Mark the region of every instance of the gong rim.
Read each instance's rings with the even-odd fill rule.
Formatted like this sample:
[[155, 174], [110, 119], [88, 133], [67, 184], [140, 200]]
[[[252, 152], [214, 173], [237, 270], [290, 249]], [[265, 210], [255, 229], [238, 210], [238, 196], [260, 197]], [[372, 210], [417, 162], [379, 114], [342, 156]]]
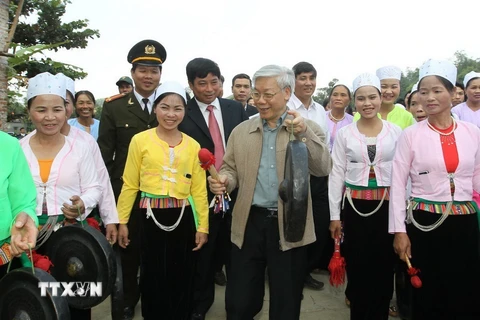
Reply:
[[83, 226], [77, 224], [63, 227], [53, 233], [45, 245], [45, 252], [53, 264], [50, 270], [52, 275], [59, 281], [64, 282], [102, 282], [102, 297], [80, 296], [68, 296], [67, 300], [70, 306], [79, 309], [88, 309], [96, 306], [104, 301], [111, 293], [115, 279], [115, 262], [113, 250], [103, 234], [94, 228], [88, 225]]
[[62, 291], [60, 288], [57, 296], [52, 296], [52, 292], [51, 288], [47, 288], [47, 295], [44, 297], [39, 296], [41, 291], [38, 285], [39, 282], [56, 282], [55, 278], [43, 270], [35, 268], [35, 274], [32, 274], [32, 268], [20, 268], [12, 271], [5, 275], [0, 281], [0, 318], [3, 320], [16, 319], [20, 313], [27, 319], [34, 320], [43, 320], [56, 319], [61, 320], [66, 319], [70, 319], [70, 314], [68, 302], [66, 298], [61, 296]]

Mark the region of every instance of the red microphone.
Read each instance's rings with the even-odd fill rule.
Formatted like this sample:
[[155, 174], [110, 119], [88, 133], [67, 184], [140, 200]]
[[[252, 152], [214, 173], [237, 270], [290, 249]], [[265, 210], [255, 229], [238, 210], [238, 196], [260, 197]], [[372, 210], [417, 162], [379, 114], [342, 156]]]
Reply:
[[[204, 170], [208, 170], [213, 179], [220, 181], [218, 173], [215, 167], [215, 157], [207, 148], [203, 148], [199, 151], [198, 156], [201, 166]], [[210, 207], [214, 206], [214, 213], [223, 212], [224, 215], [229, 209], [229, 202], [231, 199], [227, 192], [224, 192], [223, 195], [215, 195], [211, 202]]]
[[218, 173], [215, 167], [215, 160], [216, 162], [214, 155], [208, 150], [209, 149], [203, 148], [199, 151], [198, 156], [201, 166], [204, 170], [208, 170], [210, 174], [215, 180], [219, 181], [219, 178]]

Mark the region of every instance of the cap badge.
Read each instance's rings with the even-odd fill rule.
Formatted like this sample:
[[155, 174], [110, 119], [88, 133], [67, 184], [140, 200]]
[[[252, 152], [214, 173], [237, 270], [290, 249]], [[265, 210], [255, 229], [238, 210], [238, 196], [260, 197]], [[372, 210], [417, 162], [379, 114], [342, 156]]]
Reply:
[[155, 54], [155, 47], [152, 45], [147, 45], [145, 48], [145, 54]]

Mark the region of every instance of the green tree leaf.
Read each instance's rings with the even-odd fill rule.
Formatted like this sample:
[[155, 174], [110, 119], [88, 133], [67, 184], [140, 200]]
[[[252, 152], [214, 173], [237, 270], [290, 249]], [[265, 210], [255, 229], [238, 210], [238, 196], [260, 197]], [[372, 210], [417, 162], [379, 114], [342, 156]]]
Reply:
[[[84, 79], [88, 74], [80, 67], [53, 60], [47, 56], [48, 51], [57, 51], [61, 49], [83, 49], [87, 47], [89, 40], [99, 38], [99, 31], [88, 28], [88, 20], [82, 19], [69, 22], [62, 21], [67, 5], [72, 2], [68, 0], [30, 0], [24, 2], [21, 13], [21, 18], [18, 24], [9, 49], [16, 56], [8, 58], [7, 77], [9, 86], [7, 112], [9, 119], [14, 120], [21, 120], [28, 124], [26, 113], [26, 101], [20, 101], [21, 93], [27, 85], [27, 79], [33, 77], [42, 72], [49, 72], [55, 74], [61, 72], [73, 79]], [[18, 6], [18, 0], [10, 0], [8, 10], [10, 28]]]

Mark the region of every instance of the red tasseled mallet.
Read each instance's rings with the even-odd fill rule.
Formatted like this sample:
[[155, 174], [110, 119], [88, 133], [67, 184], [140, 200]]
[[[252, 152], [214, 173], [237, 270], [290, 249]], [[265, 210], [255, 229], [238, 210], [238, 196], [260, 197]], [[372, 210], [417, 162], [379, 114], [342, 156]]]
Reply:
[[86, 219], [86, 220], [88, 224], [89, 225], [99, 231], [101, 231], [100, 228], [99, 223], [95, 218], [91, 217], [89, 218]]
[[218, 173], [215, 167], [215, 162], [216, 160], [214, 156], [208, 149], [204, 148], [203, 148], [199, 151], [198, 156], [201, 166], [204, 170], [208, 170], [210, 174], [215, 180], [219, 180], [218, 175]]
[[[201, 166], [204, 170], [208, 170], [213, 179], [218, 181], [219, 179], [218, 173], [215, 167], [215, 157], [207, 148], [203, 148], [199, 151], [198, 156]], [[229, 209], [229, 201], [231, 200], [227, 192], [222, 195], [216, 195], [213, 199], [211, 204], [214, 208], [214, 213], [218, 213], [221, 212], [226, 213]]]
[[345, 276], [346, 272], [345, 268], [346, 264], [344, 257], [341, 256], [340, 249], [340, 238], [336, 237], [334, 242], [334, 253], [332, 257], [328, 266], [328, 270], [330, 271], [330, 285], [337, 287], [345, 283]]
[[35, 267], [43, 270], [49, 273], [50, 273], [50, 267], [54, 265], [53, 264], [47, 256], [41, 255], [37, 253], [34, 251], [32, 251], [32, 258], [34, 266]]
[[412, 266], [407, 254], [405, 254], [405, 260], [407, 264], [408, 268], [408, 270], [407, 271], [411, 278], [411, 283], [414, 288], [421, 288], [422, 286], [422, 282], [418, 275], [416, 274], [420, 273], [420, 270], [413, 267]]

